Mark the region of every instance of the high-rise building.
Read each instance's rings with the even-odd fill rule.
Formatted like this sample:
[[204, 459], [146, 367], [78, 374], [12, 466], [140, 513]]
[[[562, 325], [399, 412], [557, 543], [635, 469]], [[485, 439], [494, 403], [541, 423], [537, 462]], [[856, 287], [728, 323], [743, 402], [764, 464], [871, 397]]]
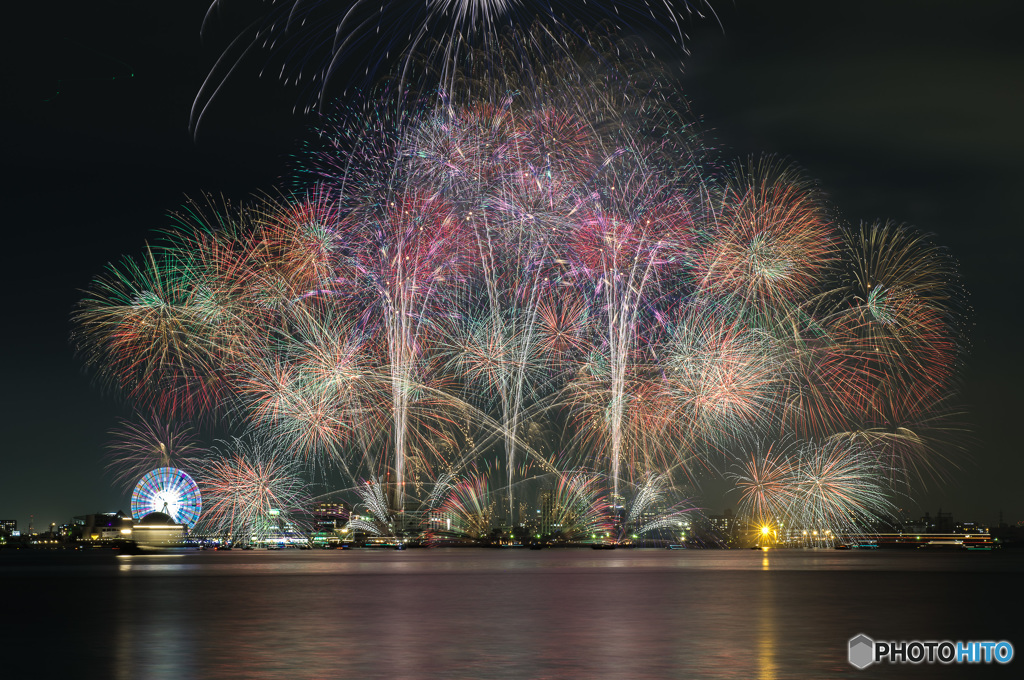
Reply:
[[17, 520], [0, 520], [0, 534], [10, 535], [17, 530]]
[[457, 517], [454, 513], [440, 510], [431, 510], [428, 516], [428, 530], [440, 533], [448, 533], [458, 529], [460, 525]]
[[352, 511], [343, 503], [322, 502], [314, 505], [312, 509], [312, 514], [314, 530], [318, 532], [329, 532], [343, 527], [348, 521]]
[[539, 520], [539, 533], [543, 536], [547, 536], [553, 533], [555, 529], [554, 525], [555, 523], [555, 511], [553, 494], [549, 491], [545, 491], [540, 494], [539, 502], [541, 507], [538, 508]]

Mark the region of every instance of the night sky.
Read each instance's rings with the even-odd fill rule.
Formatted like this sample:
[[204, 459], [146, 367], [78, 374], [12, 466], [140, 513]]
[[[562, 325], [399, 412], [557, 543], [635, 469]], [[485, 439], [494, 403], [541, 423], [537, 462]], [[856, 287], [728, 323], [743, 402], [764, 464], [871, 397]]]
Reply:
[[[794, 2], [738, 0], [713, 3], [722, 25], [709, 18], [689, 22], [691, 56], [660, 48], [658, 56], [683, 68], [682, 86], [709, 144], [726, 160], [766, 152], [787, 158], [819, 182], [838, 214], [848, 224], [887, 218], [928, 231], [958, 259], [969, 298], [970, 345], [962, 393], [972, 438], [943, 484], [931, 483], [900, 504], [913, 514], [939, 510], [983, 522], [1024, 520], [1024, 468], [1017, 428], [1024, 406], [1019, 292], [1024, 190], [1024, 44], [1017, 31], [1024, 23], [1024, 6], [1012, 0], [971, 4], [953, 1]], [[93, 382], [71, 349], [68, 316], [89, 281], [110, 262], [135, 253], [171, 223], [166, 214], [205, 192], [237, 199], [276, 186], [312, 119], [292, 114], [296, 93], [244, 70], [212, 107], [197, 138], [188, 131], [189, 108], [204, 77], [231, 36], [225, 30], [200, 40], [199, 28], [207, 2], [22, 2], [5, 11], [2, 123], [5, 135], [3, 380], [0, 451], [0, 519], [17, 519], [22, 530], [34, 513], [36, 530], [92, 511], [129, 509], [129, 499], [103, 471], [106, 435], [130, 409]], [[703, 501], [712, 512], [736, 503], [711, 494]]]

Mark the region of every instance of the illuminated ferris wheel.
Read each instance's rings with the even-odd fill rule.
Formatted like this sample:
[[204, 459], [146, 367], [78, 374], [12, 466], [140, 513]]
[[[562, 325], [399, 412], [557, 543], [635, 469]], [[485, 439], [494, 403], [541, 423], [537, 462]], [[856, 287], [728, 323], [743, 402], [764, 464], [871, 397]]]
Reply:
[[132, 515], [137, 520], [152, 512], [161, 512], [169, 516], [175, 523], [187, 525], [191, 530], [200, 514], [202, 506], [200, 492], [194, 480], [186, 473], [176, 468], [164, 467], [150, 471], [138, 482], [132, 495], [131, 504]]

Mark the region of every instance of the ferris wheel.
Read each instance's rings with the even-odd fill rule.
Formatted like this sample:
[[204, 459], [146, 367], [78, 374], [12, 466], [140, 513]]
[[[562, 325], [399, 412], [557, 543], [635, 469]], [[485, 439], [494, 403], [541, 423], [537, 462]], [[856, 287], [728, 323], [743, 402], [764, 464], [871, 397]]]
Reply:
[[132, 514], [137, 520], [152, 512], [161, 512], [169, 516], [175, 523], [187, 525], [191, 530], [200, 514], [202, 505], [200, 492], [194, 480], [186, 473], [176, 468], [162, 467], [151, 471], [142, 477], [136, 486], [131, 499]]

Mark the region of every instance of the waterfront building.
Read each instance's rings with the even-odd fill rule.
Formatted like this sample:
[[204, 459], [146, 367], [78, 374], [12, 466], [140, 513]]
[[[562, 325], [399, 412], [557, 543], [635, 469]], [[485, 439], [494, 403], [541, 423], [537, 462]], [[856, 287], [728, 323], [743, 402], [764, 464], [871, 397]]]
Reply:
[[156, 547], [181, 544], [187, 530], [184, 524], [175, 523], [169, 515], [161, 512], [150, 512], [131, 528], [131, 537], [139, 546]]
[[954, 527], [954, 533], [971, 534], [989, 534], [989, 528], [976, 522], [963, 521], [965, 522], [957, 522]]
[[539, 533], [543, 536], [549, 536], [561, 529], [561, 525], [556, 526], [555, 519], [555, 508], [553, 494], [549, 491], [545, 491], [540, 494], [540, 507], [537, 511], [540, 517], [539, 526]]
[[458, 528], [458, 518], [456, 514], [448, 511], [432, 510], [428, 516], [428, 530], [435, 533], [449, 533], [453, 531], [453, 527]]
[[332, 532], [345, 526], [351, 515], [351, 510], [344, 503], [326, 502], [321, 502], [314, 505], [311, 512], [312, 517], [313, 531], [319, 533]]
[[73, 517], [74, 534], [81, 539], [95, 541], [126, 540], [131, 539], [133, 518], [120, 511], [115, 512], [98, 513]]

